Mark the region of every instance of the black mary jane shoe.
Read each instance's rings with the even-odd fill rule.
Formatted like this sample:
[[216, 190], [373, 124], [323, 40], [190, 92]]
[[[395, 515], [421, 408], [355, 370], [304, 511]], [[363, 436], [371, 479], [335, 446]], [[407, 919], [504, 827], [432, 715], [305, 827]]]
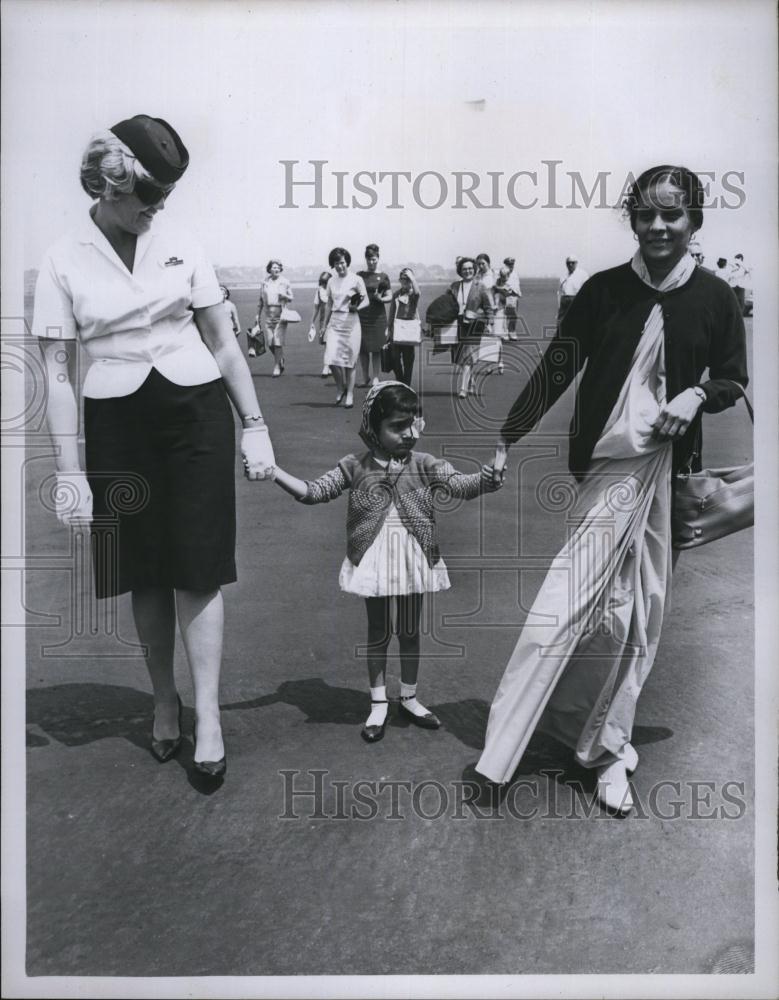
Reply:
[[[381, 725], [364, 725], [361, 731], [362, 738], [367, 742], [372, 743], [377, 742], [383, 738], [385, 729], [389, 718], [389, 711], [387, 711], [384, 721]], [[371, 700], [371, 705], [384, 704], [389, 704], [387, 699], [377, 701]]]
[[441, 726], [441, 722], [433, 713], [428, 711], [424, 716], [418, 716], [402, 703], [416, 697], [416, 695], [400, 697], [400, 708], [407, 718], [422, 728], [431, 729], [439, 729]]
[[182, 739], [181, 725], [182, 717], [182, 703], [180, 698], [177, 694], [178, 708], [178, 721], [179, 733], [178, 737], [172, 739], [156, 740], [153, 735], [153, 726], [152, 728], [151, 751], [156, 760], [161, 763], [165, 763], [174, 757], [181, 747]]
[[[197, 761], [193, 759], [193, 766], [196, 772], [202, 776], [210, 779], [217, 780], [222, 779], [226, 773], [226, 753], [219, 761]], [[197, 721], [193, 722], [193, 753], [196, 746], [197, 738]]]

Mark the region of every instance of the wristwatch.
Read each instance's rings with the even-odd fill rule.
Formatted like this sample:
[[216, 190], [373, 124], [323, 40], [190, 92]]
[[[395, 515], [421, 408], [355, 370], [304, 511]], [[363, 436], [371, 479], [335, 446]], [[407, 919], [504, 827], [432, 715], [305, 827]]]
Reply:
[[700, 386], [693, 386], [693, 390], [700, 400], [704, 403], [707, 401], [707, 394], [705, 390]]
[[247, 414], [242, 416], [242, 420], [245, 422], [255, 422], [264, 423], [264, 420], [261, 414]]

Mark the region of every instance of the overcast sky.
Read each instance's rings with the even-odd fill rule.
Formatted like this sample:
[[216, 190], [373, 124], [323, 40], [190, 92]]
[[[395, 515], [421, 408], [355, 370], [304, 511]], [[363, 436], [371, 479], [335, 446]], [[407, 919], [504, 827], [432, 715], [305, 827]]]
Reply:
[[[740, 208], [709, 211], [700, 238], [709, 261], [741, 251], [755, 264], [774, 240], [765, 222], [765, 199], [774, 182], [774, 92], [764, 84], [773, 75], [773, 5], [761, 2], [505, 3], [263, 3], [247, 5], [225, 0], [172, 0], [110, 3], [15, 0], [5, 4], [4, 57], [5, 162], [24, 187], [24, 267], [36, 266], [46, 245], [80, 220], [89, 205], [77, 182], [82, 146], [94, 131], [140, 111], [165, 118], [179, 130], [191, 153], [190, 170], [169, 201], [166, 213], [198, 234], [215, 264], [260, 264], [273, 254], [292, 264], [323, 263], [330, 248], [340, 243], [359, 256], [366, 242], [379, 242], [385, 260], [451, 264], [456, 254], [487, 250], [496, 261], [511, 252], [522, 275], [559, 273], [566, 253], [576, 252], [589, 271], [619, 263], [633, 252], [631, 233], [612, 208], [550, 208], [547, 160], [558, 160], [557, 203], [571, 204], [570, 172], [578, 172], [589, 189], [601, 171], [609, 173], [608, 197], [615, 199], [627, 174], [660, 162], [679, 162], [716, 175], [710, 193], [736, 204], [742, 199], [722, 191], [721, 177], [728, 171], [745, 199]], [[299, 209], [281, 208], [285, 200], [283, 160], [296, 160], [300, 177], [312, 177], [311, 159], [326, 160], [325, 202], [335, 203], [334, 171], [346, 171], [345, 194], [350, 205], [356, 171], [435, 171], [449, 184], [448, 196], [440, 209], [417, 206], [409, 182], [400, 182], [402, 209], [391, 209], [390, 183], [377, 184], [376, 207], [311, 209], [312, 189], [295, 189]], [[490, 202], [490, 172], [499, 173], [501, 209], [455, 208], [454, 171], [474, 171], [481, 181], [477, 196]], [[537, 173], [537, 183], [524, 176], [513, 193], [525, 203], [539, 197], [534, 209], [517, 210], [506, 200], [505, 181], [520, 169]], [[440, 182], [431, 174], [417, 190], [421, 200], [436, 201]]]

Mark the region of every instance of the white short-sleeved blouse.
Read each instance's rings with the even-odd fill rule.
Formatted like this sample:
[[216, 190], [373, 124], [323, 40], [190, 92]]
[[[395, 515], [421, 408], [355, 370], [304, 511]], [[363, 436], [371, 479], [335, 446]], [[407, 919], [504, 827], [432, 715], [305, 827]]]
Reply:
[[185, 386], [202, 384], [221, 377], [216, 360], [201, 339], [192, 310], [221, 303], [222, 295], [213, 269], [198, 244], [177, 230], [156, 221], [152, 229], [138, 236], [133, 271], [129, 272], [90, 216], [82, 228], [54, 243], [44, 255], [35, 290], [33, 333], [36, 337], [69, 340], [78, 339], [92, 363], [84, 385], [84, 395], [95, 399], [127, 395], [137, 390], [154, 367], [173, 383]]

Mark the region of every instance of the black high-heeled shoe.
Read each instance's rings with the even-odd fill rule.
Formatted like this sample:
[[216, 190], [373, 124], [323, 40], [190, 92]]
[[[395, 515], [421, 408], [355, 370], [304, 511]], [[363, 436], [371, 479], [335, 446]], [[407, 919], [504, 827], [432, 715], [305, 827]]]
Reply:
[[[226, 772], [226, 753], [219, 761], [195, 761], [193, 757], [193, 764], [196, 771], [203, 776], [213, 779], [218, 779], [223, 778]], [[196, 747], [197, 739], [197, 721], [193, 721], [193, 754]]]
[[178, 737], [172, 739], [156, 740], [153, 734], [153, 725], [152, 728], [151, 751], [157, 762], [164, 763], [172, 759], [181, 747], [182, 739], [181, 720], [182, 722], [182, 704], [180, 696], [177, 695], [178, 707], [178, 721], [179, 733]]

